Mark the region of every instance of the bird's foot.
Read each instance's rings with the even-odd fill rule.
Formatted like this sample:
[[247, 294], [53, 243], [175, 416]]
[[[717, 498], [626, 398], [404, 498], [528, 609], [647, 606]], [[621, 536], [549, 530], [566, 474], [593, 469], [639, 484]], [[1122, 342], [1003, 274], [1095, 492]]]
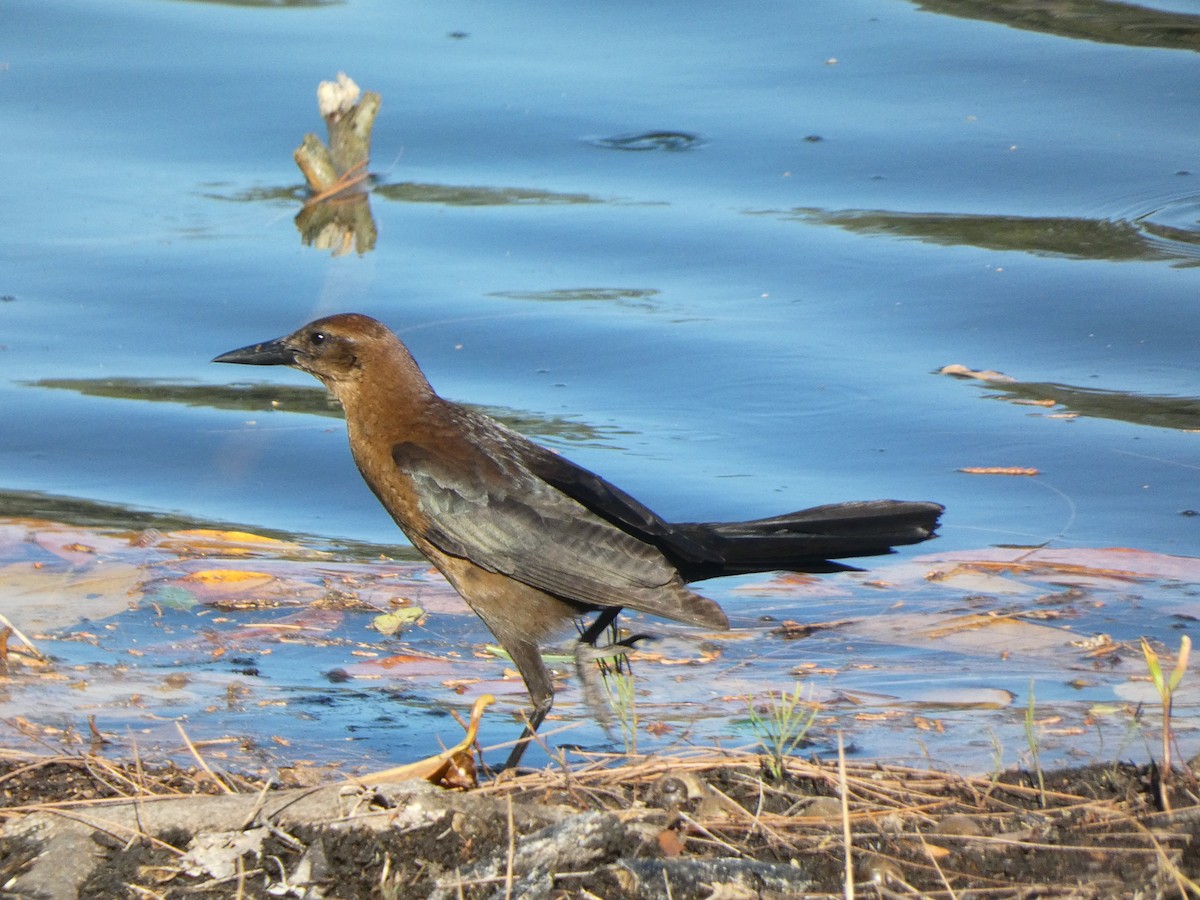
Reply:
[[583, 640], [577, 641], [574, 648], [575, 663], [577, 668], [584, 662], [604, 662], [610, 660], [618, 662], [630, 651], [635, 648], [636, 642], [652, 637], [645, 634], [637, 634], [599, 646]]
[[613, 739], [611, 731], [612, 722], [611, 701], [604, 688], [604, 672], [610, 670], [617, 671], [620, 663], [637, 642], [650, 636], [638, 634], [600, 646], [584, 640], [577, 641], [574, 648], [574, 661], [576, 673], [582, 686], [585, 702], [604, 730], [607, 737]]

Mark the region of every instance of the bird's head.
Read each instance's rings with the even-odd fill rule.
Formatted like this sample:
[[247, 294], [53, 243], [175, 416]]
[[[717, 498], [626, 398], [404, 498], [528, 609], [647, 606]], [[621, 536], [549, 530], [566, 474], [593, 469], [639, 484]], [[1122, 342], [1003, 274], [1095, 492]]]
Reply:
[[382, 375], [396, 364], [403, 366], [409, 379], [424, 380], [404, 345], [385, 325], [367, 316], [352, 313], [331, 316], [313, 321], [287, 336], [251, 345], [224, 353], [214, 358], [212, 362], [251, 365], [285, 365], [310, 373], [321, 381], [339, 397], [371, 374]]

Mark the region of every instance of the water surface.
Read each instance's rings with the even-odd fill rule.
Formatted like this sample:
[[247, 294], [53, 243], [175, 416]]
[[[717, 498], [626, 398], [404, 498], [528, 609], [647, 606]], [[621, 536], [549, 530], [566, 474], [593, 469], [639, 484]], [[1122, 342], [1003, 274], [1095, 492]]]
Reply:
[[[1052, 9], [1036, 21], [1006, 19], [1005, 4], [874, 2], [613, 5], [577, 11], [535, 2], [498, 6], [462, 3], [225, 4], [163, 0], [11, 0], [0, 50], [0, 102], [11, 137], [0, 150], [6, 173], [0, 276], [0, 511], [64, 520], [99, 507], [112, 527], [158, 518], [300, 537], [318, 547], [393, 549], [402, 540], [353, 470], [340, 423], [301, 374], [210, 366], [215, 353], [287, 332], [314, 316], [353, 309], [379, 317], [400, 331], [440, 392], [493, 410], [613, 480], [670, 518], [745, 518], [836, 500], [890, 496], [941, 501], [949, 507], [937, 553], [1043, 542], [1064, 550], [1124, 546], [1161, 554], [1197, 556], [1196, 475], [1200, 103], [1194, 85], [1200, 17], [1166, 3], [1147, 9], [1095, 1], [1083, 17]], [[375, 246], [369, 253], [335, 255], [304, 244], [293, 223], [304, 192], [290, 155], [306, 131], [320, 131], [314, 87], [342, 70], [384, 98], [373, 147]], [[935, 374], [949, 363], [1005, 372], [1058, 406], [1005, 403], [994, 385]], [[1151, 605], [1130, 615], [1147, 635], [1175, 647], [1182, 624]], [[731, 582], [710, 591], [746, 620], [774, 601], [741, 597]], [[965, 476], [967, 466], [1027, 466], [1042, 474], [1025, 478]], [[806, 618], [804, 602], [785, 597], [791, 619]]]

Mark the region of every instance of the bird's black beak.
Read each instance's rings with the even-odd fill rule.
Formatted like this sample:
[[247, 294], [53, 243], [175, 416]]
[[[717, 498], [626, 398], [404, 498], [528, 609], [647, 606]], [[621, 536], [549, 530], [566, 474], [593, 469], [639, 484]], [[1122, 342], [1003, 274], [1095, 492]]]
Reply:
[[285, 339], [281, 338], [244, 347], [226, 352], [215, 357], [211, 362], [251, 365], [293, 365], [296, 360], [296, 351], [285, 343]]

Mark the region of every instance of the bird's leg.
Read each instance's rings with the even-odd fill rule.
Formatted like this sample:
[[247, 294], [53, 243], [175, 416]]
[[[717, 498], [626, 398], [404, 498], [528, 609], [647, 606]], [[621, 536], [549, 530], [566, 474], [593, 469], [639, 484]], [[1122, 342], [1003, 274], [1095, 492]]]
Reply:
[[[621, 609], [616, 607], [608, 607], [601, 610], [597, 617], [581, 634], [574, 647], [574, 665], [583, 690], [586, 703], [605, 731], [608, 738], [612, 739], [611, 729], [612, 719], [610, 707], [602, 691], [598, 674], [603, 675], [608, 671], [608, 659], [615, 656], [619, 659], [644, 635], [635, 635], [623, 640], [614, 639], [608, 644], [597, 647], [596, 642], [601, 634], [612, 625]], [[619, 660], [613, 667], [619, 672]], [[591, 662], [598, 662], [600, 666], [592, 666]]]
[[602, 659], [615, 655], [622, 655], [633, 647], [635, 643], [649, 636], [644, 634], [638, 634], [619, 640], [614, 639], [608, 644], [598, 647], [596, 642], [601, 634], [610, 627], [622, 609], [613, 607], [605, 607], [597, 617], [581, 634], [575, 645], [575, 655], [577, 668], [580, 663], [581, 656], [584, 660]]
[[526, 719], [525, 729], [504, 765], [503, 770], [516, 769], [530, 742], [553, 705], [553, 685], [536, 643], [523, 641], [502, 642], [520, 673], [534, 706]]
[[[612, 740], [611, 726], [612, 722], [610, 707], [601, 689], [600, 677], [605, 670], [602, 658], [608, 655], [609, 647], [597, 648], [596, 642], [602, 632], [611, 626], [620, 612], [620, 608], [603, 608], [597, 617], [581, 634], [574, 647], [574, 666], [583, 692], [585, 703], [603, 729], [608, 739]], [[601, 662], [599, 666], [592, 666], [593, 661]]]
[[[525, 727], [503, 768], [505, 770], [516, 768], [537, 731], [552, 707], [554, 695], [552, 682], [536, 642], [511, 638], [502, 622], [496, 622], [476, 610], [497, 637], [517, 668], [524, 682], [533, 705], [527, 718]], [[587, 663], [615, 653], [622, 653], [645, 635], [637, 635], [596, 648], [596, 640], [614, 622], [621, 608], [605, 608], [583, 632], [575, 646], [575, 666], [584, 688], [585, 700], [607, 729], [610, 717], [607, 703], [599, 702], [603, 697], [596, 679], [597, 670]]]
[[606, 607], [601, 609], [595, 620], [580, 635], [577, 646], [582, 643], [595, 648], [597, 639], [614, 621], [622, 610], [618, 607]]

